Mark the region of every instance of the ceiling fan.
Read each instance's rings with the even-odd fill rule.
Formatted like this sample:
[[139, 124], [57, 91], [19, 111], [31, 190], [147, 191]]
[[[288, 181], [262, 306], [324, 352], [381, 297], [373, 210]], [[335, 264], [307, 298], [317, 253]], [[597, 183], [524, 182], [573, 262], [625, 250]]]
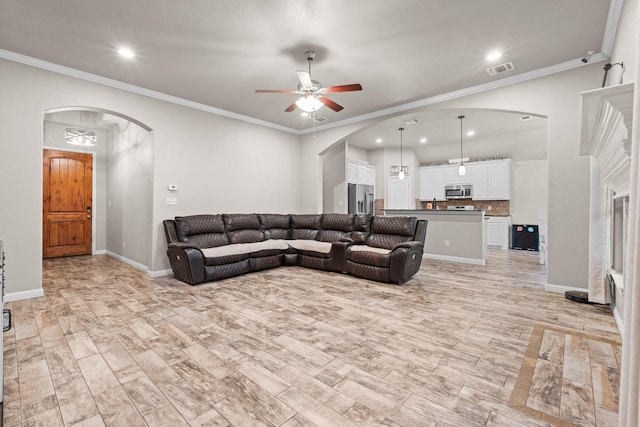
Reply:
[[255, 93], [271, 93], [296, 94], [302, 96], [283, 111], [290, 112], [294, 111], [297, 107], [308, 113], [314, 112], [325, 105], [334, 111], [341, 111], [344, 107], [324, 96], [325, 94], [363, 90], [361, 84], [351, 84], [327, 87], [323, 87], [320, 82], [311, 79], [311, 63], [315, 57], [315, 51], [306, 51], [305, 56], [308, 62], [309, 71], [296, 71], [299, 82], [296, 90], [256, 90]]

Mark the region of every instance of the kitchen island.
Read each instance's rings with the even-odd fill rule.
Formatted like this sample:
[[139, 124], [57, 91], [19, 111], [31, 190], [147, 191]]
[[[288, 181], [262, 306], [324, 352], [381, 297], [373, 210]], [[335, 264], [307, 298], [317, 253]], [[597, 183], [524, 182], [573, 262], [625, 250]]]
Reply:
[[433, 259], [480, 265], [486, 265], [486, 242], [485, 211], [479, 210], [421, 210], [387, 209], [383, 212], [388, 216], [412, 216], [428, 221], [424, 253], [423, 257]]

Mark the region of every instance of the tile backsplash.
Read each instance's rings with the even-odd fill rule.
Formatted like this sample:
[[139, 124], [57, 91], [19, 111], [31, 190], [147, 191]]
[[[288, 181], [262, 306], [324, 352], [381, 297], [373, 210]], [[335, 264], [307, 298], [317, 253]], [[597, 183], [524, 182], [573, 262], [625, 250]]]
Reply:
[[[448, 206], [472, 205], [476, 210], [484, 210], [486, 215], [495, 216], [510, 216], [510, 202], [507, 200], [495, 200], [491, 201], [485, 200], [469, 200], [465, 199], [463, 200], [458, 200], [438, 201], [436, 205], [437, 209], [446, 210]], [[416, 199], [416, 209], [430, 209], [432, 202], [426, 201], [421, 201]]]

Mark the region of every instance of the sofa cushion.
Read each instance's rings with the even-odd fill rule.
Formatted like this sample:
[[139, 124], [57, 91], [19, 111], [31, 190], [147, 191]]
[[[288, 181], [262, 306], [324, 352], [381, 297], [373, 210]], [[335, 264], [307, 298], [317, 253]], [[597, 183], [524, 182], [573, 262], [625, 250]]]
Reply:
[[325, 242], [338, 242], [345, 238], [351, 238], [351, 233], [353, 229], [354, 214], [343, 214], [331, 213], [329, 214], [323, 214], [321, 222], [321, 228], [316, 239]]
[[177, 234], [181, 242], [190, 242], [201, 248], [206, 248], [215, 247], [228, 244], [229, 242], [225, 232], [224, 223], [222, 215], [194, 215], [190, 216], [176, 217], [175, 220]]
[[291, 225], [292, 229], [290, 238], [295, 239], [315, 240], [321, 227], [322, 214], [291, 214]]
[[259, 214], [258, 217], [260, 221], [265, 239], [290, 239], [291, 219], [290, 215], [280, 214]]
[[262, 228], [257, 214], [224, 214], [223, 216], [228, 238], [231, 244], [242, 243], [250, 243], [264, 240], [264, 236], [261, 228]]
[[365, 264], [371, 266], [388, 268], [390, 265], [391, 256], [390, 255], [391, 251], [387, 249], [368, 246], [366, 245], [352, 245], [347, 250], [347, 260], [350, 261], [361, 264]]
[[375, 216], [371, 223], [371, 231], [366, 240], [366, 244], [373, 247], [392, 249], [399, 243], [412, 240], [415, 233], [417, 222], [416, 217], [397, 217]]
[[289, 248], [289, 241], [281, 240], [266, 240], [264, 241], [251, 243], [229, 244], [229, 245], [212, 248], [203, 249], [202, 252], [205, 257], [213, 257], [249, 253], [264, 250], [272, 249], [281, 250], [285, 250]]
[[323, 254], [328, 254], [331, 252], [332, 244], [329, 242], [323, 242], [312, 240], [304, 239], [299, 240], [290, 240], [286, 242], [293, 248], [300, 251], [311, 252], [315, 252]]

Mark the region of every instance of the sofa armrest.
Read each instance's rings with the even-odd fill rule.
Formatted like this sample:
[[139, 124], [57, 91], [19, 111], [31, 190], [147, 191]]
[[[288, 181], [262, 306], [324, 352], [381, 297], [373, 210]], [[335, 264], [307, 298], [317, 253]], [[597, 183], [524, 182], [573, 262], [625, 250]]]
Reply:
[[205, 269], [204, 256], [199, 248], [192, 244], [186, 243], [173, 243], [168, 246], [167, 252], [174, 275], [179, 279], [189, 284], [193, 285], [205, 282]]
[[420, 248], [422, 251], [424, 246], [422, 242], [418, 241], [409, 241], [407, 242], [403, 242], [396, 245], [393, 249], [394, 250], [398, 248], [405, 248], [409, 249], [416, 248]]
[[422, 242], [418, 241], [411, 241], [398, 244], [392, 251], [389, 270], [389, 282], [399, 284], [406, 282], [418, 272], [421, 264], [424, 247]]
[[172, 248], [185, 249], [189, 248], [196, 249], [200, 251], [200, 248], [196, 245], [192, 243], [188, 242], [176, 242], [168, 244], [168, 248]]
[[344, 237], [340, 239], [340, 242], [349, 243], [354, 243], [353, 239], [349, 237]]

